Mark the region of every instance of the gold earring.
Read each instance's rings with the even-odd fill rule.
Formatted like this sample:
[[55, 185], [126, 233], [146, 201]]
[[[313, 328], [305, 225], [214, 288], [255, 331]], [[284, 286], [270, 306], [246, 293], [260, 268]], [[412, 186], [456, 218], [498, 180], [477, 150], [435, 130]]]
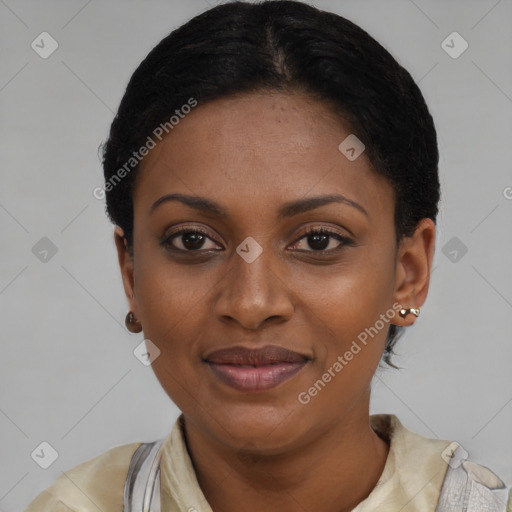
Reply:
[[125, 324], [128, 330], [132, 333], [140, 333], [142, 330], [142, 326], [140, 322], [136, 319], [134, 314], [131, 310], [127, 315], [125, 319]]
[[399, 315], [403, 318], [407, 316], [408, 314], [412, 314], [418, 317], [420, 313], [420, 308], [409, 308], [407, 309], [400, 309], [399, 311]]

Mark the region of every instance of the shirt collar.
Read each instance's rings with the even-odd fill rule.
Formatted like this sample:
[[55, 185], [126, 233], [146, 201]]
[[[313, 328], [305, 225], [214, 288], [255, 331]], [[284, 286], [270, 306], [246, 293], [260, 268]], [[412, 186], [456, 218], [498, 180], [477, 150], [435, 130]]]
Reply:
[[[441, 455], [444, 449], [449, 445], [449, 441], [427, 438], [406, 429], [394, 414], [375, 414], [370, 416], [370, 423], [374, 431], [390, 445], [389, 451], [385, 466], [380, 478], [373, 490], [352, 512], [368, 512], [376, 510], [380, 512], [431, 512], [435, 508], [446, 471], [447, 465]], [[184, 431], [184, 417], [182, 413], [177, 419], [171, 432], [164, 441], [160, 466], [161, 476], [162, 510], [172, 511], [176, 510], [213, 512], [200, 487], [187, 449]]]

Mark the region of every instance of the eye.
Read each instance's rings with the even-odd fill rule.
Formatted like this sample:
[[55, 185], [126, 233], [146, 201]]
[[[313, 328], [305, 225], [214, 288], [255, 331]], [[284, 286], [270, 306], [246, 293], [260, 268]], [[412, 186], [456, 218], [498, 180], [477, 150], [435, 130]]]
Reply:
[[[306, 252], [318, 252], [329, 253], [338, 251], [344, 246], [353, 244], [352, 240], [336, 232], [321, 227], [312, 229], [306, 232], [293, 244], [292, 249], [297, 249]], [[214, 242], [208, 233], [198, 228], [184, 227], [179, 230], [167, 236], [162, 240], [161, 244], [168, 249], [183, 252], [193, 252], [218, 250], [218, 244]], [[306, 241], [305, 245], [311, 249], [299, 247], [299, 242], [304, 239]], [[209, 240], [214, 245], [210, 247], [205, 247], [205, 243]], [[335, 247], [330, 247], [334, 241]]]
[[206, 251], [211, 250], [219, 250], [214, 247], [204, 247], [205, 241], [208, 240], [213, 241], [207, 233], [197, 228], [183, 228], [168, 236], [161, 242], [164, 246], [172, 250], [187, 252], [194, 252], [201, 249]]
[[[343, 246], [353, 244], [352, 240], [338, 233], [322, 227], [323, 228], [315, 228], [308, 231], [301, 236], [294, 244], [292, 248], [307, 252], [322, 252], [331, 253], [341, 249]], [[309, 246], [312, 250], [297, 247], [298, 243], [305, 238], [306, 242], [304, 245]], [[338, 245], [333, 248], [332, 247], [328, 250], [324, 250], [330, 246], [333, 241], [332, 239], [337, 241]]]

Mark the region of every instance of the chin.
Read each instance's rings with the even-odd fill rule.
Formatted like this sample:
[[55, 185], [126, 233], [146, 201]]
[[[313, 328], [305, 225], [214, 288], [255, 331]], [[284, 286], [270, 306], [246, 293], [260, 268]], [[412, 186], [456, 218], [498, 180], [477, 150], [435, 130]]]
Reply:
[[218, 436], [224, 438], [224, 442], [240, 449], [254, 447], [267, 454], [277, 453], [293, 442], [309, 429], [307, 425], [303, 425], [304, 415], [297, 411], [292, 411], [281, 406], [274, 406], [251, 404], [245, 403], [235, 407], [219, 407], [212, 422], [211, 416], [205, 419], [211, 423], [211, 427], [216, 431]]

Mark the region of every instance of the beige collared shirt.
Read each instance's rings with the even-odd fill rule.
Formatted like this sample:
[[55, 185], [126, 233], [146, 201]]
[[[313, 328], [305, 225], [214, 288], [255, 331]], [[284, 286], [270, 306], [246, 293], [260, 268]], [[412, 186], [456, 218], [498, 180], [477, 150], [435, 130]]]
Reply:
[[[448, 441], [426, 438], [410, 431], [403, 426], [395, 415], [380, 414], [370, 416], [371, 426], [391, 445], [383, 472], [377, 484], [368, 497], [351, 512], [434, 512], [448, 465], [440, 454], [452, 443]], [[132, 455], [141, 443], [131, 443], [115, 447], [65, 472], [48, 488], [36, 497], [29, 505], [25, 512], [122, 512], [124, 485]], [[184, 511], [213, 512], [199, 486], [185, 443], [181, 415], [176, 421], [171, 432], [164, 441], [161, 462], [161, 512], [179, 512]], [[506, 512], [512, 512], [512, 495]]]

